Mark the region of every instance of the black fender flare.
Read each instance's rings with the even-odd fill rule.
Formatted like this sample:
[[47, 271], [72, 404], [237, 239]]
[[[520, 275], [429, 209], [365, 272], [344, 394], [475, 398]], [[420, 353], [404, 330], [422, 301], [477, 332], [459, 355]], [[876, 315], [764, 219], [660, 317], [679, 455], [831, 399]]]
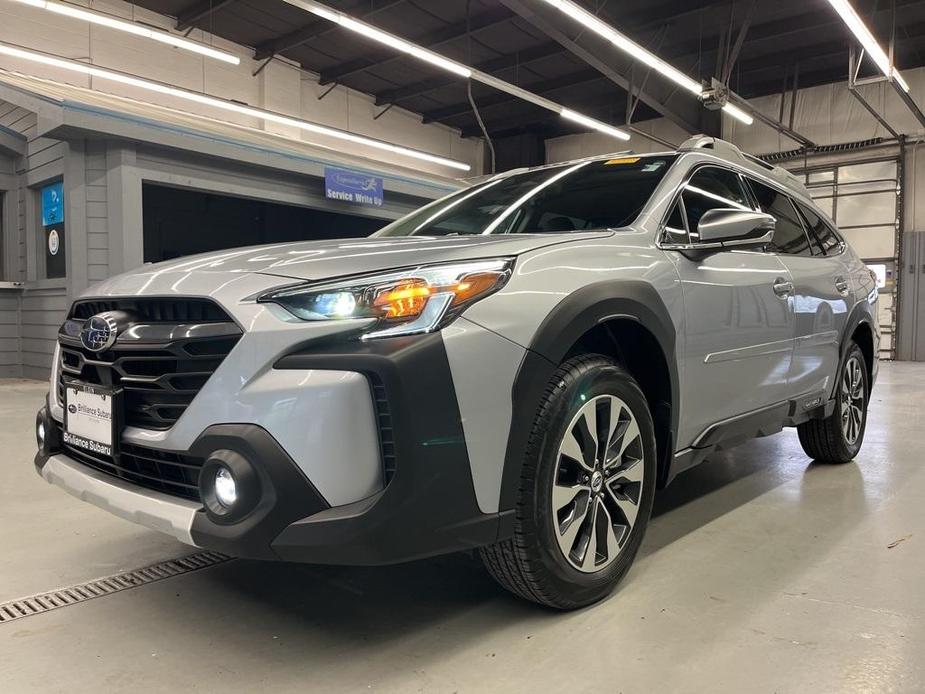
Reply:
[[661, 347], [668, 367], [671, 392], [671, 434], [668, 441], [669, 457], [673, 454], [674, 434], [677, 430], [679, 413], [679, 381], [676, 351], [676, 329], [662, 298], [651, 284], [637, 280], [618, 280], [594, 283], [569, 294], [543, 321], [533, 336], [515, 379], [512, 391], [513, 413], [505, 456], [500, 498], [500, 511], [511, 509], [515, 506], [524, 454], [532, 427], [547, 385], [568, 352], [583, 335], [596, 326], [610, 319], [627, 319], [639, 323], [653, 335]]
[[[854, 334], [858, 327], [866, 324], [874, 335], [876, 318], [873, 307], [866, 298], [856, 303], [849, 313], [839, 344], [839, 375]], [[829, 397], [834, 399], [837, 395], [836, 391], [838, 387], [838, 377], [837, 374]], [[875, 361], [879, 356], [875, 353], [872, 356]]]

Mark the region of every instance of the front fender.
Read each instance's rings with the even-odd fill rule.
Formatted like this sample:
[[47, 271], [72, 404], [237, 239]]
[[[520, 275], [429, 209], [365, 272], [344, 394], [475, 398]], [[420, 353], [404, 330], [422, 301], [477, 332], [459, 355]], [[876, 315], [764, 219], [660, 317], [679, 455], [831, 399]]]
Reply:
[[638, 323], [654, 336], [662, 350], [668, 368], [671, 387], [671, 419], [669, 449], [673, 449], [673, 432], [677, 431], [679, 412], [679, 380], [676, 351], [676, 329], [663, 299], [652, 285], [639, 280], [614, 280], [590, 284], [570, 294], [543, 320], [530, 343], [515, 380], [512, 392], [513, 413], [504, 464], [500, 504], [502, 510], [512, 508], [516, 501], [524, 454], [532, 427], [549, 382], [558, 366], [583, 335], [603, 322], [614, 319], [627, 319]]

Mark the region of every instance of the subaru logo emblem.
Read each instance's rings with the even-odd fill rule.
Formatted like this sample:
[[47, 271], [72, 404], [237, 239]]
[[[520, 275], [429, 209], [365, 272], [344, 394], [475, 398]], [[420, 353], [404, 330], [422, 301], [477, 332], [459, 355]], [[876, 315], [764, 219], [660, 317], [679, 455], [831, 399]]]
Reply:
[[84, 347], [93, 352], [102, 352], [112, 347], [116, 340], [118, 332], [117, 324], [111, 315], [103, 313], [91, 317], [85, 321], [80, 333], [80, 340]]

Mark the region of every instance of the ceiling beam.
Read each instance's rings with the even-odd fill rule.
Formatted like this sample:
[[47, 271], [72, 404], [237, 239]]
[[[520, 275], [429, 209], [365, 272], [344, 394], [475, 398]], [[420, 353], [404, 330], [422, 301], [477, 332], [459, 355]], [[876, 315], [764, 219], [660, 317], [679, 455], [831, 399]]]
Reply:
[[331, 23], [323, 19], [318, 19], [282, 36], [262, 43], [255, 47], [255, 60], [265, 60], [275, 55], [280, 54], [297, 47], [328, 31], [332, 30]]
[[[317, 37], [336, 31], [338, 27], [326, 20], [321, 19], [311, 22], [293, 31], [276, 38], [264, 42], [255, 46], [255, 60], [265, 60], [275, 55], [284, 53], [308, 42]], [[355, 8], [357, 18], [367, 19], [406, 1], [404, 0], [387, 0], [379, 3], [373, 2], [371, 8], [368, 0], [358, 4]], [[366, 11], [359, 11], [361, 8]]]
[[[506, 6], [536, 28], [557, 42], [570, 53], [583, 61], [626, 92], [631, 89], [630, 81], [612, 66], [613, 62], [607, 62], [581, 46], [562, 31], [552, 22], [536, 13], [521, 0], [499, 0]], [[676, 106], [669, 106], [667, 102], [672, 101], [673, 89], [660, 98], [653, 95], [655, 90], [650, 87], [637, 93], [639, 100], [689, 133], [693, 134], [700, 131], [701, 106], [696, 99], [686, 98]]]
[[199, 21], [210, 16], [225, 7], [236, 1], [234, 0], [200, 0], [180, 12], [177, 17], [176, 28], [179, 31], [183, 31], [193, 26]]
[[[538, 94], [545, 95], [556, 90], [580, 85], [603, 78], [596, 70], [587, 68], [549, 79], [535, 81], [521, 85], [525, 89]], [[453, 104], [423, 113], [423, 123], [440, 122], [473, 112], [471, 106], [468, 101]], [[489, 96], [476, 100], [480, 111], [522, 100], [503, 93], [494, 93]]]
[[[727, 0], [719, 0], [705, 5], [698, 0], [688, 0], [679, 4], [679, 0], [671, 0], [669, 2], [634, 15], [634, 31], [646, 31], [664, 22], [664, 16], [669, 13], [673, 20], [680, 20], [697, 13], [704, 9], [725, 4]], [[567, 49], [555, 41], [551, 41], [515, 53], [505, 54], [478, 64], [474, 67], [484, 72], [492, 73], [510, 68], [524, 66], [541, 59], [566, 53]], [[381, 92], [376, 95], [376, 105], [382, 105], [401, 102], [459, 82], [457, 78], [440, 76]]]
[[[500, 5], [468, 20], [446, 25], [438, 29], [405, 39], [412, 43], [431, 49], [454, 40], [465, 37], [470, 32], [475, 32], [507, 22], [515, 15]], [[373, 52], [328, 68], [321, 72], [320, 84], [325, 85], [345, 78], [373, 67], [380, 67], [408, 57], [403, 54], [396, 54], [395, 51], [386, 49]]]
[[[504, 55], [478, 63], [474, 67], [482, 72], [495, 73], [505, 69], [525, 66], [544, 58], [560, 54], [563, 50], [557, 42], [546, 42], [518, 52]], [[459, 82], [459, 78], [440, 75], [429, 79], [381, 92], [376, 95], [376, 105], [382, 105], [392, 103], [397, 104], [404, 101]]]
[[[813, 73], [831, 72], [837, 82], [846, 79], [847, 72], [845, 61], [850, 45], [850, 39], [839, 37], [835, 40], [818, 43], [795, 50], [770, 53], [739, 62], [738, 77], [742, 86], [739, 91], [749, 94], [761, 95], [753, 89], [756, 84], [763, 85], [780, 80], [780, 75], [799, 63], [801, 74], [801, 83], [805, 84], [804, 75]], [[896, 52], [907, 56], [911, 50], [925, 35], [925, 21], [903, 25], [908, 35], [896, 37]], [[772, 89], [773, 94], [780, 89]]]
[[[735, 65], [752, 21], [757, 4], [757, 0], [749, 0], [745, 17], [739, 28], [738, 34], [735, 42], [726, 58], [722, 74], [719, 78], [723, 84], [728, 84], [732, 71]], [[732, 26], [729, 27], [730, 37], [733, 30]]]
[[[557, 117], [554, 114], [531, 108], [529, 104], [524, 103], [516, 106], [516, 112], [507, 111], [504, 115], [485, 121], [486, 127], [493, 138], [500, 137], [549, 124], [558, 132], [587, 132], [581, 126]], [[626, 95], [599, 92], [589, 98], [581, 101], [576, 105], [586, 113], [606, 122], [603, 111], [609, 111], [622, 114], [625, 110]], [[481, 137], [481, 129], [474, 122], [460, 128], [463, 137]], [[619, 148], [618, 142], [615, 148]]]

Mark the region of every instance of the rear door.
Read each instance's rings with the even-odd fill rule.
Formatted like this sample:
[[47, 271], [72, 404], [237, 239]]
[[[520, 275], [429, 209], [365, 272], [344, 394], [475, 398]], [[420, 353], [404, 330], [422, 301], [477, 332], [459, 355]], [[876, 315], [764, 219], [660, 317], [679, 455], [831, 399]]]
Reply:
[[[682, 285], [685, 322], [681, 359], [683, 367], [682, 404], [683, 412], [679, 442], [682, 447], [690, 445], [711, 425], [781, 402], [787, 398], [794, 332], [792, 308], [789, 299], [790, 274], [776, 254], [737, 250], [721, 250], [707, 254], [673, 253]], [[753, 208], [742, 178], [737, 172], [715, 166], [706, 166], [697, 169], [686, 184], [668, 220], [663, 239], [667, 243], [697, 242], [697, 223], [707, 210], [718, 208]]]
[[804, 405], [816, 405], [816, 396], [829, 390], [838, 368], [839, 354], [839, 337], [844, 328], [849, 308], [846, 299], [850, 291], [845, 266], [841, 259], [842, 244], [827, 228], [823, 220], [806, 205], [801, 211], [797, 202], [780, 190], [749, 179], [761, 209], [777, 218], [777, 229], [769, 251], [776, 254], [790, 272], [794, 285], [792, 302], [794, 314], [794, 354], [790, 372], [790, 397], [805, 397]]

